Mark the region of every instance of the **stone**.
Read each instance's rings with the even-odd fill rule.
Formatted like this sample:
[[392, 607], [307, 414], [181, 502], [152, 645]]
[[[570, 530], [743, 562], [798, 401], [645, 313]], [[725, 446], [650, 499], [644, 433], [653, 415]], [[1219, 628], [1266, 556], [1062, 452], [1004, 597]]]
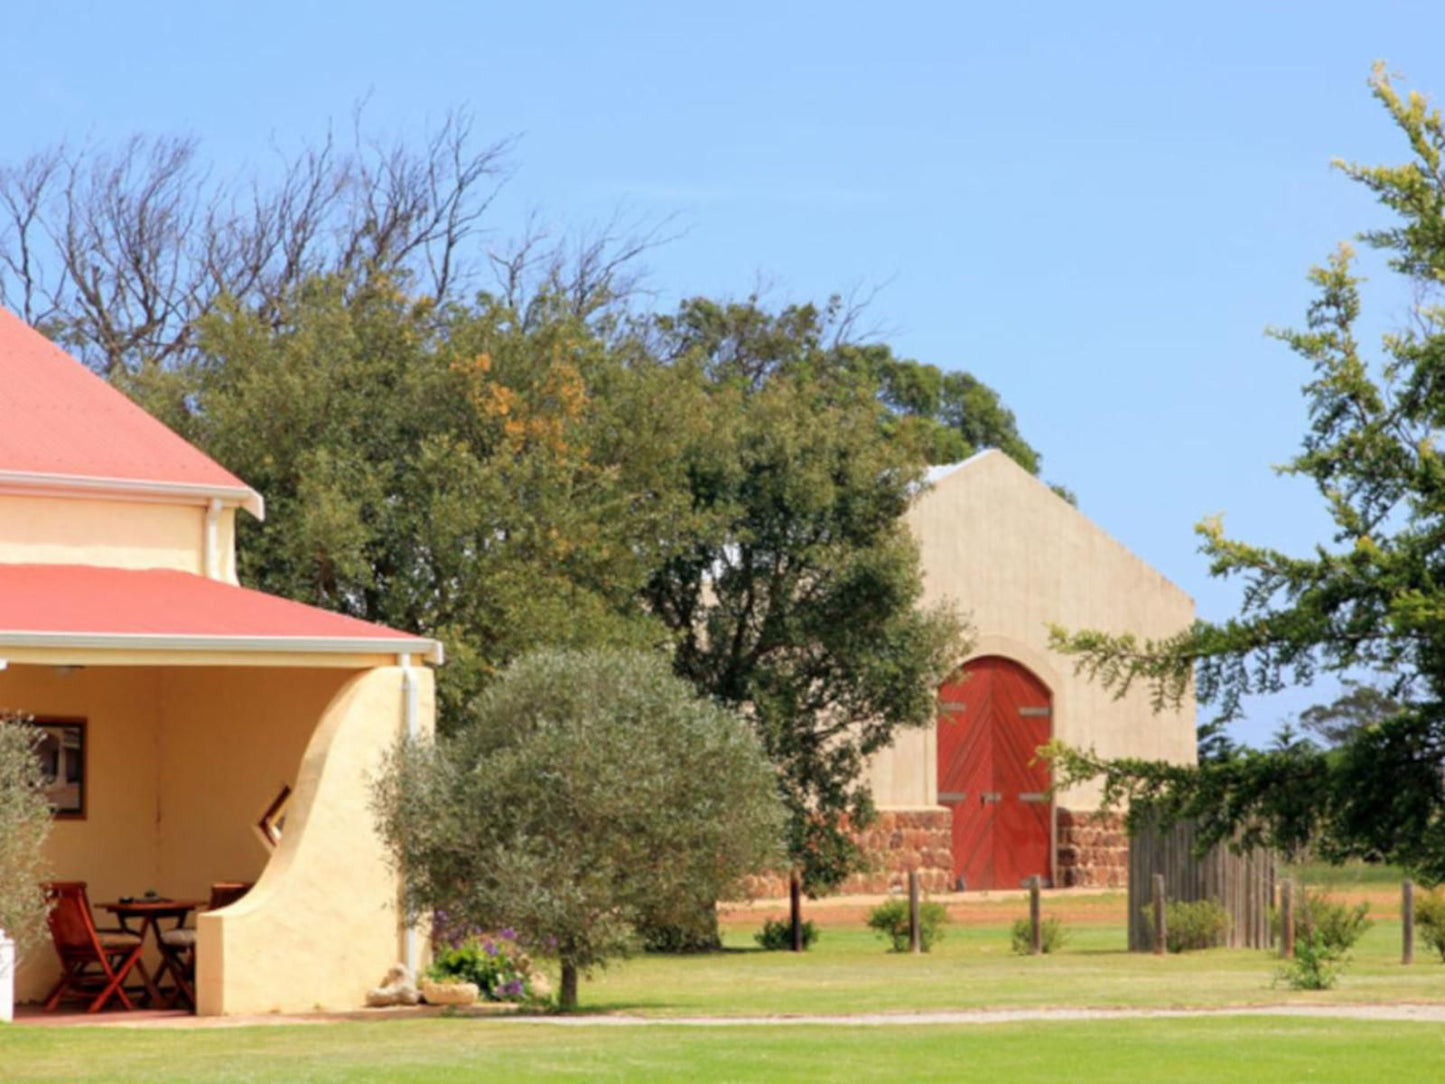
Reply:
[[398, 963], [389, 969], [381, 985], [370, 990], [366, 996], [366, 1006], [371, 1007], [388, 1007], [402, 1005], [416, 1005], [420, 997], [409, 968], [403, 963]]
[[481, 994], [476, 984], [467, 982], [439, 982], [424, 978], [421, 985], [422, 996], [429, 1005], [473, 1005]]

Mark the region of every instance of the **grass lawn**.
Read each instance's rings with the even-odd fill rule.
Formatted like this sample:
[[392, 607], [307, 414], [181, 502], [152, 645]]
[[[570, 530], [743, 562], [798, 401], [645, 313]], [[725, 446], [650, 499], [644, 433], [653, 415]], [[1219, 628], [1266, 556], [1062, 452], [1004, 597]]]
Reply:
[[1210, 1081], [1445, 1079], [1445, 1032], [1435, 1024], [1371, 1020], [1228, 1017], [1025, 1022], [970, 1025], [864, 1027], [859, 1025], [671, 1027], [667, 1018], [689, 1015], [823, 1015], [990, 1007], [1209, 1007], [1288, 1003], [1445, 1002], [1445, 967], [1421, 951], [1413, 968], [1400, 966], [1397, 894], [1389, 883], [1356, 882], [1331, 888], [1338, 899], [1369, 899], [1376, 919], [1336, 990], [1302, 994], [1274, 982], [1280, 962], [1266, 952], [1222, 949], [1161, 958], [1125, 952], [1123, 894], [1053, 897], [1043, 910], [1063, 915], [1071, 939], [1057, 955], [1018, 958], [1009, 951], [1008, 925], [1028, 906], [1022, 899], [954, 899], [955, 922], [934, 952], [921, 957], [892, 954], [861, 924], [866, 908], [855, 901], [808, 906], [823, 933], [814, 950], [802, 955], [756, 950], [751, 935], [771, 913], [766, 907], [724, 914], [726, 952], [693, 957], [644, 956], [620, 963], [582, 983], [583, 1012], [631, 1012], [661, 1021], [649, 1028], [460, 1018], [184, 1030], [0, 1027], [0, 1081], [448, 1081], [498, 1075], [508, 1079], [865, 1080], [1135, 1080]]
[[1384, 909], [1353, 952], [1353, 961], [1334, 991], [1300, 993], [1274, 981], [1281, 962], [1263, 951], [1217, 949], [1159, 958], [1125, 951], [1122, 894], [1056, 901], [1068, 911], [1069, 940], [1060, 953], [1036, 958], [1011, 954], [1007, 924], [1027, 910], [1023, 900], [970, 906], [933, 952], [921, 957], [886, 953], [882, 942], [858, 921], [833, 923], [825, 906], [812, 908], [822, 927], [821, 939], [809, 953], [762, 952], [751, 941], [762, 915], [734, 913], [723, 922], [728, 952], [697, 957], [644, 956], [615, 965], [581, 984], [583, 1011], [622, 1011], [661, 1017], [682, 1015], [829, 1014], [994, 1007], [1209, 1007], [1288, 1003], [1445, 1002], [1445, 968], [1419, 943], [1415, 966], [1400, 965], [1400, 924]]
[[213, 1029], [199, 1031], [17, 1028], [0, 1030], [0, 1069], [7, 1084], [47, 1081], [157, 1082], [162, 1081], [438, 1082], [485, 1079], [686, 1080], [1006, 1080], [1013, 1084], [1035, 1081], [1296, 1081], [1427, 1080], [1445, 1077], [1445, 1039], [1437, 1026], [1411, 1023], [1223, 1018], [886, 1028], [770, 1027], [740, 1029], [573, 1027], [468, 1019]]

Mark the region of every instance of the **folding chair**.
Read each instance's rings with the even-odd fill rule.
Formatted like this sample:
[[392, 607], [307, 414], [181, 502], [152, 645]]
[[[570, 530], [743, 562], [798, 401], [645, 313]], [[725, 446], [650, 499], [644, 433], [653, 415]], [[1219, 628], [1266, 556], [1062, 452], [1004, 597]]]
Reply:
[[135, 1008], [124, 988], [124, 982], [140, 959], [143, 945], [142, 937], [128, 931], [95, 928], [84, 882], [53, 882], [44, 886], [51, 905], [48, 915], [48, 926], [62, 969], [61, 977], [44, 1002], [44, 1011], [53, 1011], [68, 993], [90, 999], [86, 1012], [96, 1013], [115, 997], [128, 1011]]
[[[179, 998], [191, 1009], [195, 1009], [195, 994], [194, 990], [197, 930], [188, 926], [158, 932], [162, 960], [161, 971], [155, 976], [158, 984], [164, 974], [168, 971], [176, 987], [170, 1004]], [[243, 897], [254, 886], [246, 882], [220, 882], [212, 885], [207, 911], [213, 911], [228, 906]]]

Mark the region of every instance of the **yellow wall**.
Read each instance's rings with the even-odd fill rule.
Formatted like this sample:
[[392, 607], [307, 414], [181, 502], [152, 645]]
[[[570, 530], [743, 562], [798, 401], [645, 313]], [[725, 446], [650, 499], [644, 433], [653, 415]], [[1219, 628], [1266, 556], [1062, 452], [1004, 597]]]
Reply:
[[[920, 497], [907, 516], [920, 547], [927, 603], [949, 600], [970, 618], [976, 637], [971, 657], [994, 654], [1010, 657], [1034, 671], [1053, 694], [1054, 735], [1107, 756], [1130, 755], [1190, 764], [1195, 759], [1195, 723], [1192, 697], [1181, 709], [1154, 714], [1145, 689], [1137, 689], [1122, 700], [1073, 671], [1072, 661], [1048, 650], [1048, 624], [1160, 637], [1185, 629], [1195, 619], [1192, 599], [1000, 452], [979, 455]], [[884, 808], [933, 807], [936, 803], [936, 728], [905, 732], [870, 765], [875, 801]], [[1058, 797], [1065, 808], [1090, 809], [1099, 803], [1097, 786], [1085, 786]]]
[[[239, 1014], [357, 1007], [403, 953], [397, 906], [398, 885], [372, 826], [368, 783], [403, 724], [402, 670], [387, 666], [351, 678], [329, 704], [304, 756], [280, 848], [252, 893], [225, 910], [199, 916], [197, 994], [201, 1014]], [[434, 715], [434, 694], [431, 671], [417, 668], [421, 724], [429, 732]]]
[[160, 705], [157, 882], [165, 893], [180, 897], [206, 898], [211, 884], [218, 881], [257, 881], [272, 853], [254, 826], [285, 784], [294, 787], [299, 763], [330, 700], [352, 675], [348, 671], [296, 669], [195, 668], [163, 670]]
[[[166, 896], [204, 899], [215, 880], [259, 881], [256, 900], [221, 941], [203, 940], [208, 1012], [355, 1007], [401, 953], [395, 912], [396, 882], [382, 859], [366, 803], [367, 773], [403, 723], [399, 670], [393, 666], [372, 671], [266, 667], [90, 667], [64, 672], [52, 666], [13, 664], [0, 673], [0, 710], [87, 718], [87, 817], [55, 822], [48, 850], [54, 877], [87, 881], [92, 903], [154, 889]], [[44, 946], [19, 972], [16, 995], [23, 1001], [44, 996], [58, 971], [49, 948]], [[284, 783], [294, 788], [283, 844], [274, 852], [254, 827]], [[417, 667], [421, 727], [430, 732], [435, 711], [431, 671]], [[236, 988], [220, 986], [221, 956], [246, 962], [228, 973]]]
[[[158, 884], [156, 728], [157, 672], [143, 669], [58, 673], [54, 668], [14, 666], [0, 672], [0, 710], [87, 718], [87, 814], [85, 820], [57, 820], [53, 826], [47, 853], [55, 879], [88, 881], [91, 900], [98, 902], [125, 894], [138, 894]], [[18, 970], [17, 1000], [27, 1000], [44, 995], [58, 970], [46, 945]]]
[[[125, 568], [168, 568], [204, 575], [205, 507], [194, 505], [51, 497], [0, 496], [0, 563], [78, 564]], [[223, 508], [217, 530], [221, 578], [235, 581], [234, 541], [235, 508]]]

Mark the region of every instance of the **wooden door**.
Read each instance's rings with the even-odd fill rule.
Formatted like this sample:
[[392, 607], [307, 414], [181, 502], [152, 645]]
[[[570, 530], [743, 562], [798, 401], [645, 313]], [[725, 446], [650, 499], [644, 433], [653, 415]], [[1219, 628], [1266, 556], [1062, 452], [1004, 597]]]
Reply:
[[1047, 742], [1051, 734], [1051, 697], [1046, 687], [1030, 672], [1012, 660], [992, 656], [974, 660], [964, 666], [961, 678], [940, 688], [937, 762], [939, 803], [952, 808], [954, 874], [968, 889], [1015, 888], [1028, 876], [1050, 877], [1052, 805], [1047, 795], [1049, 780], [1047, 765], [1034, 762], [1037, 747]]

